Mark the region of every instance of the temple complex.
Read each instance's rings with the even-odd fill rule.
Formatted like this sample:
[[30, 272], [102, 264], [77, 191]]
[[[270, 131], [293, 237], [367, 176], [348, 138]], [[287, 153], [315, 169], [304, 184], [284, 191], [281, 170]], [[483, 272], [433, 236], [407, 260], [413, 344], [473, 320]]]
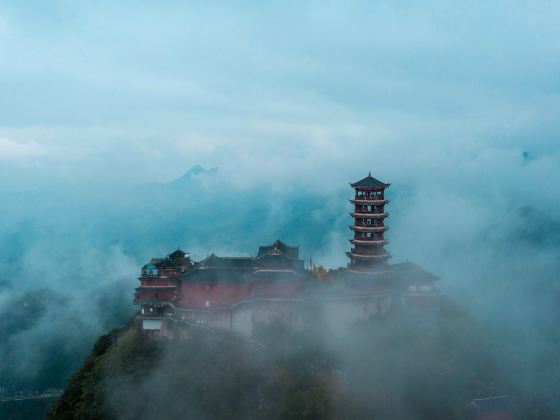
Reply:
[[[389, 264], [390, 254], [385, 247], [388, 242], [384, 235], [387, 230], [385, 206], [390, 202], [385, 197], [385, 190], [390, 186], [370, 175], [350, 185], [354, 190], [351, 228], [355, 236], [350, 240], [352, 247], [347, 254], [350, 260], [347, 267], [329, 271], [318, 271], [311, 266], [306, 271], [297, 246], [291, 246], [278, 239], [270, 245], [260, 246], [255, 257], [225, 257], [212, 254], [200, 261], [192, 261], [188, 254], [179, 249], [162, 258], [154, 258], [141, 268], [140, 285], [135, 292], [134, 302], [138, 307], [138, 318], [141, 331], [158, 336], [171, 336], [170, 329], [177, 330], [198, 326], [229, 329], [250, 336], [256, 324], [278, 318], [295, 325], [303, 323], [302, 313], [309, 307], [319, 308], [325, 322], [334, 329], [347, 327], [354, 322], [374, 317], [382, 317], [397, 309], [414, 310], [432, 310], [437, 308], [438, 294], [434, 286], [437, 277], [411, 262]], [[325, 287], [324, 277], [328, 279], [329, 286]]]

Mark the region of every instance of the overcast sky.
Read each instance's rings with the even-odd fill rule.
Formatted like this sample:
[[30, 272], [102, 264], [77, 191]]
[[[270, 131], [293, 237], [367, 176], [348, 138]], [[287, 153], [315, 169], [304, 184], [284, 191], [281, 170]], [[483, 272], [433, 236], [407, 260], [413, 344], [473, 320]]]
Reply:
[[[319, 249], [305, 248], [306, 254], [329, 267], [345, 266], [350, 204], [340, 198], [351, 193], [348, 183], [371, 173], [391, 185], [389, 248], [396, 261], [413, 260], [442, 278], [439, 288], [480, 316], [501, 321], [499, 332], [514, 325], [521, 338], [511, 349], [538, 342], [551, 335], [546, 324], [556, 321], [560, 243], [560, 1], [316, 1], [227, 1], [223, 2], [0, 0], [0, 251], [9, 257], [21, 256], [25, 262], [0, 290], [0, 302], [14, 302], [14, 296], [39, 287], [69, 299], [61, 306], [54, 299], [36, 326], [5, 341], [25, 373], [44, 362], [44, 350], [36, 344], [53, 331], [74, 336], [74, 324], [90, 330], [92, 340], [104, 327], [98, 302], [113, 286], [126, 312], [140, 261], [122, 241], [131, 237], [154, 257], [170, 250], [183, 238], [198, 258], [217, 249], [198, 245], [199, 237], [191, 237], [188, 217], [178, 229], [173, 222], [179, 215], [171, 208], [158, 219], [147, 206], [129, 214], [140, 202], [151, 204], [150, 197], [132, 197], [139, 189], [120, 190], [107, 187], [175, 180], [193, 166], [218, 167], [217, 184], [259, 191], [263, 185], [280, 191], [262, 212], [270, 223], [250, 219], [251, 211], [226, 214], [232, 226], [239, 225], [255, 245], [269, 241], [281, 226], [285, 234], [307, 232], [291, 203], [307, 189], [332, 195], [323, 201], [313, 195], [324, 230], [312, 230], [311, 241], [332, 243]], [[245, 251], [240, 239], [229, 236], [218, 253], [235, 256]], [[192, 204], [201, 215], [207, 210], [186, 193], [176, 193], [182, 204]], [[213, 224], [202, 226], [200, 237], [213, 235]], [[527, 353], [540, 361], [546, 346]], [[69, 278], [77, 287], [66, 287]]]
[[17, 189], [57, 182], [136, 182], [172, 180], [194, 165], [217, 166], [235, 182], [244, 186], [260, 182], [288, 183], [298, 179], [309, 187], [325, 179], [343, 185], [371, 170], [386, 182], [407, 183], [438, 174], [444, 179], [468, 181], [470, 177], [507, 187], [512, 175], [522, 170], [530, 185], [558, 172], [559, 157], [560, 67], [560, 3], [531, 1], [455, 2], [316, 2], [292, 1], [270, 6], [257, 2], [147, 2], [3, 1], [0, 7], [0, 182], [3, 189]]

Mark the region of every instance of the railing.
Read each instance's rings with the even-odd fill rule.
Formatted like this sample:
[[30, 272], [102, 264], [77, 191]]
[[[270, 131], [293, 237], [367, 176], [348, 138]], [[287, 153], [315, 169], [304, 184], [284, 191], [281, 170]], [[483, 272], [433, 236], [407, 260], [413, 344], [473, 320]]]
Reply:
[[370, 253], [363, 252], [362, 250], [358, 250], [355, 248], [351, 248], [350, 253], [356, 255], [366, 257], [383, 257], [388, 255], [388, 253], [386, 252], [374, 254]]
[[382, 222], [367, 224], [369, 223], [360, 222], [356, 221], [355, 224], [355, 226], [364, 227], [385, 227], [384, 223], [380, 223]]
[[159, 275], [159, 273], [157, 271], [155, 272], [147, 270], [142, 270], [141, 276], [142, 275], [144, 277], [158, 277]]
[[164, 277], [176, 277], [180, 272], [176, 270], [158, 270], [160, 271], [156, 273], [154, 269], [151, 273], [149, 270], [142, 270], [141, 275], [143, 277], [151, 278]]
[[385, 212], [384, 213], [380, 213], [366, 212], [364, 213], [360, 211], [351, 211], [350, 214], [353, 217], [360, 219], [378, 219], [381, 217], [386, 218], [384, 217], [389, 217], [389, 213]]
[[385, 212], [383, 208], [377, 209], [370, 209], [372, 210], [365, 209], [355, 208], [353, 212], [352, 213], [360, 214], [373, 215], [387, 215], [390, 213], [386, 212]]
[[373, 196], [375, 195], [367, 196], [361, 196], [355, 195], [354, 200], [385, 200], [384, 197], [385, 196]]
[[354, 213], [363, 214], [381, 215], [386, 214], [386, 213], [382, 207], [369, 209], [365, 208], [361, 208], [357, 206], [356, 205], [354, 212]]

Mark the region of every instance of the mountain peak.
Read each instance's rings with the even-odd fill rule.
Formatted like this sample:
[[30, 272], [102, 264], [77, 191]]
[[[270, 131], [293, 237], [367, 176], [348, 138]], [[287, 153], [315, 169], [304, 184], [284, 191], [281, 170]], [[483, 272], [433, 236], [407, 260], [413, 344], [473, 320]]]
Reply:
[[170, 183], [174, 184], [179, 183], [183, 183], [196, 178], [199, 178], [210, 175], [214, 175], [218, 172], [218, 167], [214, 167], [209, 169], [207, 169], [200, 165], [197, 164], [192, 167], [184, 174]]

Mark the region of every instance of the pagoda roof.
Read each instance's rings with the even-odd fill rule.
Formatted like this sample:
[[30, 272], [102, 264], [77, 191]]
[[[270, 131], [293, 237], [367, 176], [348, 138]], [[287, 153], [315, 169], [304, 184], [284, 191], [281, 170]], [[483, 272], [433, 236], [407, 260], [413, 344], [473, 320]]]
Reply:
[[292, 259], [299, 259], [299, 246], [291, 246], [283, 242], [278, 238], [274, 243], [264, 246], [260, 246], [257, 257], [259, 258], [268, 255], [284, 255]]
[[354, 188], [376, 189], [379, 190], [389, 187], [390, 183], [385, 183], [373, 177], [370, 172], [368, 176], [356, 182], [349, 184]]

